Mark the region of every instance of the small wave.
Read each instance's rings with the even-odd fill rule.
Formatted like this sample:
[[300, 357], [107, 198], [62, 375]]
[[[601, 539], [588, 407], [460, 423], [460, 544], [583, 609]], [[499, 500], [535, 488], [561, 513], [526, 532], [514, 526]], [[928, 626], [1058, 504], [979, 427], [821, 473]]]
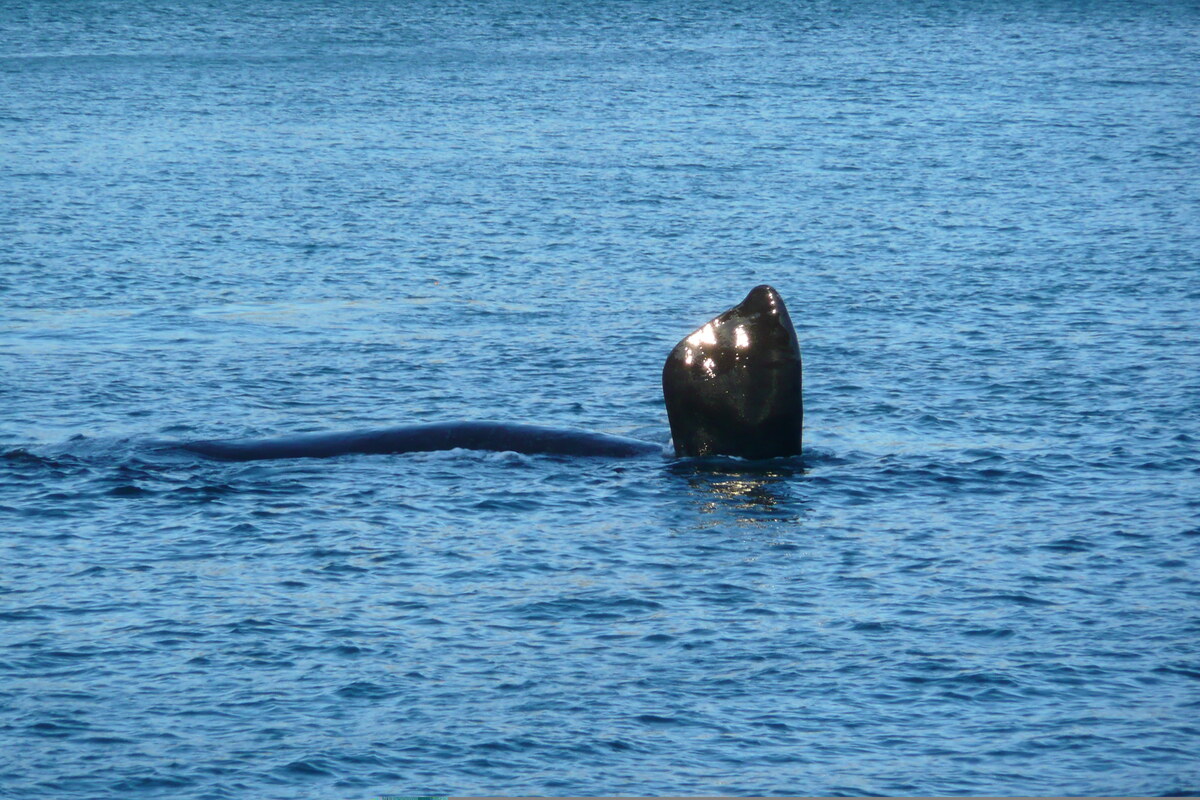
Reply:
[[113, 792], [118, 795], [129, 794], [139, 794], [145, 792], [156, 792], [164, 790], [175, 790], [193, 785], [195, 781], [189, 778], [154, 774], [120, 780], [112, 785]]
[[1073, 537], [1067, 537], [1043, 544], [1038, 545], [1039, 549], [1062, 552], [1087, 552], [1092, 549], [1092, 545], [1088, 541]]
[[41, 721], [30, 724], [25, 729], [31, 734], [44, 737], [63, 738], [70, 737], [81, 731], [89, 730], [91, 726], [85, 722], [72, 720], [58, 720], [56, 721]]
[[369, 681], [356, 681], [337, 690], [336, 694], [341, 697], [348, 698], [380, 699], [393, 696], [397, 693]]
[[26, 448], [22, 447], [17, 447], [0, 451], [0, 458], [12, 462], [23, 462], [38, 466], [45, 465], [52, 465], [56, 462], [52, 458], [37, 454]]
[[593, 618], [600, 616], [615, 618], [638, 614], [661, 609], [661, 604], [655, 601], [629, 597], [606, 596], [593, 598], [564, 598], [527, 604], [518, 607], [514, 610], [526, 620], [555, 620], [580, 617]]
[[896, 629], [896, 625], [892, 623], [876, 621], [864, 621], [854, 623], [850, 626], [850, 630], [858, 632], [869, 633], [885, 633]]
[[311, 758], [291, 762], [280, 768], [281, 772], [299, 776], [331, 776], [336, 774], [336, 770], [328, 761], [318, 758]]
[[908, 683], [931, 684], [946, 686], [975, 687], [990, 687], [994, 686], [1007, 687], [1020, 687], [1019, 682], [999, 673], [981, 671], [963, 672], [951, 675], [914, 675], [902, 676], [901, 680]]
[[1156, 667], [1153, 671], [1157, 673], [1178, 675], [1195, 680], [1200, 680], [1200, 664], [1196, 665], [1184, 664], [1175, 664]]
[[1033, 597], [1029, 595], [1017, 593], [1010, 594], [997, 594], [979, 595], [973, 599], [988, 601], [997, 601], [1007, 603], [1013, 603], [1026, 606], [1051, 606], [1056, 604], [1054, 602]]
[[636, 721], [645, 725], [660, 726], [672, 726], [686, 723], [677, 718], [664, 716], [655, 714], [642, 714], [635, 717]]
[[1005, 639], [1010, 638], [1015, 635], [1015, 631], [1009, 628], [973, 628], [961, 631], [961, 635], [975, 638], [998, 639]]

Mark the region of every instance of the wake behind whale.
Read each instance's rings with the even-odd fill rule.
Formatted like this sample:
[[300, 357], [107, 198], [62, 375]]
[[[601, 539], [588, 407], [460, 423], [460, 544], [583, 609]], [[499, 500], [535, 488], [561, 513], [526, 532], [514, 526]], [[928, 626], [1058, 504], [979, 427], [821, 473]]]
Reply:
[[[800, 455], [803, 419], [801, 357], [795, 331], [780, 294], [768, 285], [756, 286], [743, 300], [682, 339], [670, 353], [663, 368], [663, 389], [676, 457], [724, 455], [755, 459]], [[205, 440], [178, 444], [174, 447], [209, 458], [236, 461], [293, 458], [322, 458], [351, 454], [385, 454], [456, 449], [620, 458], [645, 456], [662, 452], [662, 446], [641, 440], [598, 433], [525, 424], [482, 422], [447, 422], [368, 430], [251, 439]]]

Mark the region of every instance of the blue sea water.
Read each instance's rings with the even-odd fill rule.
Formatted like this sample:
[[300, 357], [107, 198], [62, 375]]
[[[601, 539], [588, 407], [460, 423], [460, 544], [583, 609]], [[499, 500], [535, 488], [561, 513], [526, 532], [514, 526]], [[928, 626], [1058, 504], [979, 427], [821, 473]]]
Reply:
[[[410, 2], [79, 2], [0, 3], [0, 794], [6, 797], [365, 798], [382, 794], [1165, 794], [1200, 791], [1200, 102], [1200, 6], [1181, 2]], [[543, 457], [462, 452], [231, 464], [155, 453], [152, 442], [472, 419], [536, 422], [668, 441], [658, 373], [673, 343], [764, 281], [780, 289], [796, 322], [805, 358], [806, 455], [768, 464]]]

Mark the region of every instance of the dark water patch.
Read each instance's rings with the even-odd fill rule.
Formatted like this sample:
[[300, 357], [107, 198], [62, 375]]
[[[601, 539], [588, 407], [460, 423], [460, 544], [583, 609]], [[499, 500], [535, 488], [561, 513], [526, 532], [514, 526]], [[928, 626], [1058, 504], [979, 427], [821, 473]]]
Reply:
[[1009, 628], [972, 628], [974, 629], [962, 630], [961, 635], [969, 637], [974, 637], [990, 639], [1006, 639], [1016, 635], [1015, 631]]
[[150, 775], [120, 780], [112, 784], [111, 790], [116, 793], [129, 793], [134, 794], [144, 792], [161, 792], [181, 789], [195, 784], [195, 780], [179, 776]]
[[850, 626], [850, 630], [865, 633], [886, 633], [896, 629], [896, 625], [890, 622], [872, 621], [855, 622]]
[[281, 634], [290, 629], [294, 623], [285, 619], [268, 619], [246, 618], [245, 619], [227, 623], [221, 626], [229, 632], [234, 634], [259, 636], [265, 634]]
[[43, 467], [54, 467], [60, 464], [59, 460], [48, 456], [37, 454], [26, 448], [16, 447], [0, 451], [0, 458], [14, 466]]
[[1178, 675], [1195, 680], [1200, 680], [1200, 664], [1177, 664], [1157, 667], [1152, 671], [1158, 673]]
[[1068, 538], [1059, 539], [1049, 543], [1038, 545], [1040, 549], [1052, 551], [1068, 553], [1087, 552], [1092, 549], [1092, 545], [1087, 541], [1074, 537], [1066, 537]]
[[483, 752], [525, 752], [538, 748], [539, 744], [530, 737], [514, 737], [516, 738], [486, 741], [473, 745], [471, 749]]
[[112, 745], [131, 745], [136, 743], [134, 739], [118, 736], [107, 736], [101, 735], [99, 736], [93, 736], [79, 737], [78, 742], [86, 744], [91, 744], [103, 746]]
[[132, 484], [124, 484], [112, 488], [107, 491], [109, 495], [117, 497], [142, 497], [154, 494], [152, 491]]
[[316, 758], [309, 758], [291, 762], [279, 768], [279, 772], [304, 778], [331, 776], [336, 774], [336, 768], [328, 759]]
[[521, 618], [529, 620], [567, 620], [577, 618], [594, 618], [617, 619], [630, 616], [637, 617], [661, 608], [661, 604], [654, 601], [630, 597], [605, 596], [603, 597], [586, 597], [564, 598], [521, 605], [513, 609]]
[[650, 726], [674, 726], [688, 723], [675, 717], [671, 717], [653, 714], [641, 714], [634, 718], [639, 723]]
[[993, 601], [1031, 607], [1042, 607], [1056, 605], [1053, 601], [1042, 599], [1025, 594], [1015, 593], [1005, 594], [977, 595], [972, 599], [986, 601]]
[[378, 700], [393, 696], [395, 692], [368, 681], [357, 681], [341, 688], [336, 691], [336, 695], [347, 698], [361, 698], [371, 700]]
[[29, 621], [46, 621], [54, 618], [53, 612], [41, 612], [31, 609], [18, 609], [10, 611], [0, 611], [0, 621], [18, 622]]
[[40, 721], [26, 725], [26, 730], [33, 735], [44, 737], [59, 738], [74, 737], [78, 732], [89, 730], [91, 726], [87, 722], [72, 720], [56, 720], [54, 721]]
[[993, 672], [979, 671], [975, 672], [962, 672], [950, 675], [917, 675], [905, 676], [900, 679], [906, 682], [925, 684], [935, 684], [948, 687], [994, 687], [992, 686], [1018, 688], [1020, 683], [1004, 675]]
[[236, 486], [225, 483], [180, 486], [169, 491], [170, 495], [183, 501], [202, 503], [218, 502], [227, 496], [235, 495], [239, 492]]

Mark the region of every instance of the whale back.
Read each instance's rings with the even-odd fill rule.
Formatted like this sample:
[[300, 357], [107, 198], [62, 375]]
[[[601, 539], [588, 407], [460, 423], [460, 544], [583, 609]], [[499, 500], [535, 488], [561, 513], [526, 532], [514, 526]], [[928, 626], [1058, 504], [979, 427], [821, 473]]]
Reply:
[[510, 451], [531, 454], [625, 458], [660, 453], [662, 449], [659, 445], [625, 437], [535, 425], [486, 422], [453, 422], [409, 425], [383, 429], [305, 434], [259, 439], [207, 440], [182, 443], [173, 447], [214, 459], [230, 461], [245, 461], [288, 458], [324, 458], [354, 454], [400, 453], [460, 449], [490, 451]]
[[727, 310], [680, 341], [670, 353], [663, 368], [663, 389], [676, 455], [683, 457], [722, 455], [756, 459], [798, 455], [801, 451], [803, 413], [801, 359], [796, 333], [780, 294], [769, 285], [756, 286], [741, 303]]

